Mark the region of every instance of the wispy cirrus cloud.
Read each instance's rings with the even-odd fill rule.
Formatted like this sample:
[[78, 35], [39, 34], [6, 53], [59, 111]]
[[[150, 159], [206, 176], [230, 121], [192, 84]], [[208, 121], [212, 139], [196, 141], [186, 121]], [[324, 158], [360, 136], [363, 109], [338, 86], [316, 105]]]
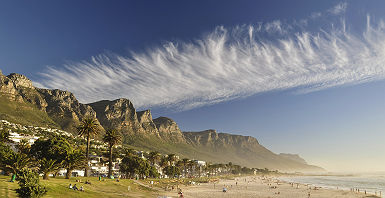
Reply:
[[348, 5], [346, 2], [342, 2], [344, 3], [340, 3], [328, 10], [329, 13], [336, 15], [340, 14], [345, 13], [346, 10]]
[[[268, 91], [298, 88], [302, 91], [307, 92], [342, 85], [371, 81], [385, 78], [385, 24], [381, 21], [372, 26], [368, 21], [368, 25], [360, 34], [349, 32], [345, 27], [345, 21], [341, 20], [340, 28], [321, 29], [315, 32], [294, 28], [289, 24], [284, 24], [279, 21], [255, 25], [245, 25], [232, 28], [218, 27], [212, 32], [203, 37], [192, 42], [170, 42], [142, 53], [133, 53], [127, 56], [110, 53], [102, 54], [85, 61], [68, 63], [63, 67], [48, 67], [46, 71], [41, 73], [42, 78], [34, 81], [39, 86], [49, 88], [57, 88], [72, 91], [80, 101], [86, 103], [104, 99], [129, 98], [138, 108], [153, 107], [163, 107], [184, 110], [234, 99]], [[346, 5], [336, 7], [329, 11], [336, 14], [346, 9]], [[273, 40], [271, 35], [276, 35]]]

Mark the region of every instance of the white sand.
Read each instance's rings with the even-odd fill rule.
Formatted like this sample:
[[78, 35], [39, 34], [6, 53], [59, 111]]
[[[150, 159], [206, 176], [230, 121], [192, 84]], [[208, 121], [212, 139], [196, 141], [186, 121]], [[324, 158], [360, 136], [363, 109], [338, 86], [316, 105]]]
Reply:
[[[209, 183], [183, 187], [182, 190], [185, 198], [211, 198], [215, 197], [232, 198], [246, 198], [250, 197], [254, 198], [258, 197], [265, 198], [308, 198], [310, 193], [310, 198], [345, 198], [366, 197], [364, 193], [359, 193], [341, 190], [321, 189], [314, 190], [314, 186], [310, 191], [310, 186], [299, 184], [297, 189], [297, 184], [292, 184], [280, 182], [276, 183], [277, 179], [272, 177], [268, 178], [265, 178], [257, 176], [251, 176], [247, 177], [242, 177], [231, 180], [221, 180], [214, 185], [214, 183]], [[169, 197], [178, 197], [177, 190], [170, 192], [165, 192], [163, 193]], [[227, 192], [221, 192], [225, 186], [227, 188]]]

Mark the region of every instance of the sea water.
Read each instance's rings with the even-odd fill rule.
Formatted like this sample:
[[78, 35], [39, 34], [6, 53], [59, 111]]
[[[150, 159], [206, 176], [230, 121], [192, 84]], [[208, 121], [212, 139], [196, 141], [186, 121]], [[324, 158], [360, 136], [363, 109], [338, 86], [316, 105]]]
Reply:
[[279, 179], [288, 182], [307, 184], [314, 186], [333, 189], [341, 189], [345, 190], [358, 189], [362, 192], [367, 191], [367, 193], [374, 194], [376, 191], [379, 196], [381, 190], [382, 197], [385, 197], [385, 173], [372, 173], [370, 174], [356, 174], [334, 175], [312, 176], [305, 176], [283, 177]]

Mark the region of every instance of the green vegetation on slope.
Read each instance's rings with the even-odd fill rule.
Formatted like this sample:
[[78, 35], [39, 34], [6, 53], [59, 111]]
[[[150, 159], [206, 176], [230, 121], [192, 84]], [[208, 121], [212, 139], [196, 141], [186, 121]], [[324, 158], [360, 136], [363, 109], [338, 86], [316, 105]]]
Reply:
[[[167, 141], [160, 141], [160, 139], [156, 137], [150, 136], [145, 137], [141, 136], [126, 136], [122, 144], [137, 150], [150, 151], [157, 151], [164, 154], [174, 153], [180, 156], [180, 158], [198, 159], [202, 160], [203, 159], [216, 159], [215, 157], [206, 151], [200, 149], [188, 144], [184, 143], [175, 143]], [[219, 160], [215, 160], [214, 162]]]
[[20, 103], [16, 101], [12, 101], [7, 98], [3, 96], [0, 96], [0, 119], [10, 121], [10, 122], [25, 125], [41, 126], [53, 128], [60, 128], [47, 114], [46, 112], [41, 111], [31, 104], [27, 102]]

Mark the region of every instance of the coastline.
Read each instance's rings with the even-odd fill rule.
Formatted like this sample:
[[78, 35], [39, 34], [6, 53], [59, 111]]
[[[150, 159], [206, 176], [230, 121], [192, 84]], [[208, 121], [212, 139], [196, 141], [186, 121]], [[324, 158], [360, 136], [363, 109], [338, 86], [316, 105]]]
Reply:
[[[205, 198], [218, 197], [222, 197], [253, 198], [251, 197], [271, 198], [275, 197], [288, 198], [296, 197], [301, 198], [327, 198], [331, 197], [346, 198], [378, 197], [370, 194], [365, 195], [363, 192], [356, 192], [340, 189], [332, 189], [312, 186], [307, 184], [293, 183], [280, 180], [279, 176], [246, 176], [242, 177], [237, 177], [233, 179], [222, 179], [214, 183], [202, 183], [191, 186], [187, 186], [181, 187], [183, 192], [184, 197]], [[177, 190], [172, 191], [167, 191], [159, 192], [158, 197], [171, 197], [175, 198], [178, 197]], [[227, 192], [222, 192], [223, 188], [227, 188]]]

